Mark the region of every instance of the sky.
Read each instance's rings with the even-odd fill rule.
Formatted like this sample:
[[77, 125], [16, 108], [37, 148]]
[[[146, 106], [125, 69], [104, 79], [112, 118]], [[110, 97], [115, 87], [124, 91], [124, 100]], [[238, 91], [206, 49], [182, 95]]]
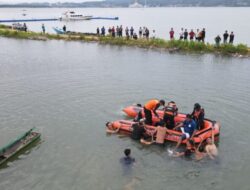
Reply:
[[11, 4], [16, 3], [22, 3], [24, 2], [26, 3], [37, 2], [35, 3], [40, 2], [47, 2], [51, 3], [60, 2], [79, 2], [94, 1], [99, 1], [97, 0], [0, 0], [0, 3], [7, 3]]

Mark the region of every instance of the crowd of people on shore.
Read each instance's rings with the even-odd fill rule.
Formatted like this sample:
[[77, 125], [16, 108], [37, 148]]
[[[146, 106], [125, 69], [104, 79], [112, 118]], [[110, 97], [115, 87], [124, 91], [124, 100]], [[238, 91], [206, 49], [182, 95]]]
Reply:
[[[187, 29], [181, 28], [180, 32], [179, 33], [179, 38], [176, 39], [187, 41], [188, 40], [192, 41], [196, 41], [205, 43], [206, 33], [206, 31], [204, 27], [202, 30], [198, 29], [196, 31], [192, 29], [189, 32]], [[223, 35], [223, 42], [224, 44], [228, 43], [233, 44], [234, 40], [234, 32], [232, 31], [229, 36], [227, 29]], [[169, 33], [170, 39], [170, 40], [174, 40], [175, 38], [175, 32], [173, 28], [172, 27]], [[220, 35], [219, 35], [215, 37], [215, 42], [218, 47], [220, 45], [221, 39]], [[228, 40], [229, 38], [229, 42]]]
[[[129, 29], [129, 27], [125, 27], [125, 30], [122, 25], [118, 26], [115, 27], [113, 25], [112, 27], [108, 27], [108, 29], [107, 30], [104, 26], [100, 28], [98, 27], [96, 30], [96, 34], [99, 36], [103, 36], [108, 35], [114, 37], [123, 37], [125, 36], [128, 40], [129, 38], [137, 40], [138, 38], [142, 38], [149, 39], [150, 35], [150, 30], [146, 27], [140, 27], [138, 33], [137, 33], [132, 25]], [[155, 36], [155, 30], [153, 30], [152, 33], [152, 38], [156, 37]]]
[[[230, 34], [229, 36], [229, 34], [227, 30], [226, 30], [224, 34], [223, 35], [223, 43], [226, 44], [228, 43], [233, 44], [234, 40], [234, 34], [233, 30]], [[215, 38], [215, 40], [216, 46], [220, 46], [221, 39], [220, 35], [217, 35]], [[229, 38], [229, 42], [228, 40]]]
[[[194, 142], [194, 137], [197, 131], [204, 129], [204, 120], [205, 112], [199, 103], [194, 104], [194, 107], [191, 113], [186, 115], [186, 117], [183, 121], [179, 123], [175, 123], [175, 117], [178, 113], [178, 109], [176, 104], [174, 101], [168, 102], [166, 106], [164, 100], [153, 99], [147, 102], [146, 102], [142, 109], [134, 120], [134, 124], [132, 124], [131, 129], [131, 137], [133, 140], [137, 140], [146, 145], [157, 144], [165, 147], [165, 138], [167, 133], [171, 130], [180, 131], [182, 134], [179, 139], [174, 149], [169, 151], [173, 157], [178, 157], [182, 156], [189, 157], [194, 154], [196, 160], [200, 160], [206, 157], [213, 159], [217, 158], [218, 152], [214, 138], [214, 132], [213, 128], [211, 137], [206, 139], [202, 140], [197, 147]], [[111, 126], [113, 126], [112, 122], [106, 122], [106, 132], [111, 133], [118, 133], [120, 128], [119, 127], [115, 129]], [[163, 117], [161, 119], [157, 112], [158, 107], [163, 107], [164, 113]], [[184, 140], [186, 140], [186, 149], [183, 151], [178, 151], [179, 147]], [[159, 122], [154, 123], [152, 119], [153, 116], [159, 119]], [[152, 130], [152, 126], [156, 126], [154, 130]], [[144, 114], [144, 117], [141, 116]]]
[[[138, 35], [133, 26], [129, 28], [130, 27], [125, 27], [125, 30], [122, 25], [120, 26], [114, 27], [108, 27], [108, 29], [107, 30], [104, 26], [100, 28], [98, 27], [96, 30], [96, 34], [99, 36], [104, 36], [108, 35], [114, 37], [123, 37], [134, 39], [142, 38], [147, 39], [151, 38], [154, 39], [156, 38], [156, 31], [152, 29], [152, 33], [147, 27], [139, 27], [138, 34]], [[195, 41], [205, 43], [206, 35], [206, 30], [205, 28], [201, 29], [195, 29], [197, 30], [191, 29], [189, 32], [188, 29], [181, 28], [180, 32], [177, 35], [173, 28], [171, 28], [169, 32], [169, 38], [170, 40], [174, 40]], [[234, 33], [233, 31], [229, 34], [227, 30], [223, 35], [223, 42], [224, 44], [228, 43], [233, 44], [234, 40]], [[219, 34], [217, 37], [216, 35], [215, 42], [218, 47], [219, 46], [221, 41], [221, 38]]]
[[[187, 29], [181, 28], [180, 32], [179, 33], [179, 38], [176, 39], [182, 40], [186, 40], [190, 39], [188, 40], [193, 41], [195, 40], [200, 42], [200, 41], [204, 43], [205, 42], [206, 32], [205, 28], [201, 29], [203, 30], [197, 29], [196, 32], [192, 29], [189, 31]], [[175, 38], [175, 32], [173, 28], [172, 27], [169, 33], [170, 37], [170, 40], [174, 40]]]
[[12, 29], [18, 30], [21, 31], [27, 32], [28, 28], [26, 24], [27, 23], [20, 24], [22, 23], [15, 23], [13, 24], [12, 25]]
[[[151, 31], [146, 27], [139, 27], [139, 29], [137, 33], [133, 26], [124, 28], [121, 24], [120, 26], [116, 26], [108, 27], [108, 29], [107, 30], [104, 26], [100, 28], [98, 26], [96, 30], [96, 35], [99, 36], [106, 36], [106, 35], [114, 37], [126, 37], [126, 39], [133, 39], [137, 40], [138, 38], [143, 39], [147, 39], [151, 38], [153, 39], [157, 38], [155, 29]], [[175, 31], [172, 27], [169, 32], [169, 39], [171, 40], [190, 41], [195, 41], [205, 43], [206, 33], [206, 29], [204, 28], [200, 30], [201, 29], [195, 29], [197, 30], [191, 29], [189, 32], [188, 29], [181, 28], [181, 29], [177, 35]], [[215, 44], [218, 48], [220, 45], [222, 40], [223, 40], [223, 44], [233, 44], [234, 42], [235, 35], [233, 31], [230, 32], [230, 33], [226, 30], [222, 36], [218, 35], [214, 38]], [[27, 23], [20, 24], [22, 23], [16, 23], [12, 25], [12, 28], [18, 30], [27, 32], [28, 28], [26, 24]], [[42, 33], [44, 34], [46, 33], [46, 29], [44, 24], [42, 24], [41, 29], [42, 29]], [[63, 31], [66, 32], [66, 26], [65, 24], [62, 28]]]

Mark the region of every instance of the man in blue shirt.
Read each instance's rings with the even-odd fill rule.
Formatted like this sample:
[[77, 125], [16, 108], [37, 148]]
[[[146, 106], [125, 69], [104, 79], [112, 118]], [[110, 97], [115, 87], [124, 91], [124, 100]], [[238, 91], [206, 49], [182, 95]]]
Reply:
[[182, 141], [186, 139], [192, 139], [196, 131], [196, 124], [194, 120], [193, 120], [191, 115], [189, 114], [187, 114], [186, 118], [183, 123], [178, 124], [174, 129], [175, 130], [179, 128], [181, 128], [182, 133], [183, 133], [178, 142], [175, 148], [175, 150], [179, 147]]

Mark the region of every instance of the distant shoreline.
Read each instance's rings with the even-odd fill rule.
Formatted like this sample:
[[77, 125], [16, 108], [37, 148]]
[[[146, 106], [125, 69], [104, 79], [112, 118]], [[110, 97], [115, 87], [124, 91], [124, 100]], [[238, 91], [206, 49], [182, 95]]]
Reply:
[[160, 38], [155, 39], [149, 38], [151, 39], [127, 39], [124, 37], [99, 36], [92, 34], [77, 33], [61, 34], [47, 34], [49, 33], [44, 34], [36, 32], [26, 32], [14, 30], [8, 26], [4, 25], [0, 25], [0, 36], [19, 39], [40, 40], [46, 41], [47, 40], [58, 40], [73, 41], [96, 42], [102, 44], [114, 45], [121, 46], [126, 46], [143, 48], [147, 49], [164, 50], [171, 53], [180, 52], [192, 53], [203, 54], [210, 53], [218, 55], [230, 56], [235, 57], [245, 57], [250, 58], [250, 48], [245, 45], [241, 44], [236, 45], [228, 44], [222, 44], [218, 47], [213, 44], [199, 42], [193, 41], [168, 40], [158, 39]]
[[6, 6], [4, 5], [0, 5], [0, 9], [5, 8], [43, 8], [47, 9], [54, 8], [66, 8], [70, 9], [79, 8], [123, 8], [136, 9], [161, 8], [250, 8], [250, 5], [246, 6], [152, 6], [140, 8], [131, 8], [128, 6], [29, 6], [25, 5], [21, 6], [14, 6], [10, 5]]
[[[60, 1], [52, 3], [46, 2], [47, 1], [42, 2], [16, 3], [12, 4], [7, 2], [3, 3], [0, 3], [0, 8], [129, 8], [129, 7], [134, 0], [105, 0], [101, 1], [97, 1], [75, 2], [60, 2]], [[177, 0], [167, 0], [169, 1], [163, 0], [147, 0], [147, 1], [146, 5], [144, 1], [145, 0], [138, 0], [139, 5], [143, 6], [145, 5], [145, 7], [133, 7], [136, 8], [159, 8], [178, 7], [182, 7], [186, 8], [193, 7], [191, 8], [198, 7], [232, 7], [230, 8], [237, 7], [250, 7], [250, 1], [246, 0], [241, 0], [240, 2], [235, 0], [234, 2], [228, 2], [227, 0], [207, 1], [201, 1], [197, 2], [196, 0], [182, 0], [178, 2], [175, 1]]]

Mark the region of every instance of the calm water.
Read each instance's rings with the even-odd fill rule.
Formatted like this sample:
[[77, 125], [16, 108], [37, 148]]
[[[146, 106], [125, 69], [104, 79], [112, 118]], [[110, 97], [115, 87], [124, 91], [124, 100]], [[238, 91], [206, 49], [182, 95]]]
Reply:
[[[250, 132], [249, 127], [250, 65], [249, 59], [222, 58], [211, 55], [184, 55], [130, 48], [101, 45], [90, 43], [56, 41], [42, 42], [0, 38], [1, 51], [0, 52], [0, 142], [1, 146], [35, 125], [42, 134], [42, 139], [40, 144], [20, 156], [18, 160], [8, 163], [9, 167], [0, 170], [0, 190], [42, 190], [46, 189], [61, 190], [103, 189], [107, 190], [128, 189], [140, 189], [144, 190], [159, 189], [223, 189], [234, 190], [240, 187], [241, 190], [249, 190], [250, 161], [249, 136]], [[190, 112], [194, 103], [199, 101], [205, 108], [207, 117], [220, 121], [222, 126], [219, 148], [220, 154], [219, 162], [211, 162], [207, 160], [197, 162], [170, 158], [165, 149], [155, 146], [145, 147], [129, 138], [120, 138], [116, 135], [112, 136], [107, 136], [104, 129], [104, 123], [109, 120], [126, 118], [120, 110], [125, 106], [138, 102], [144, 102], [152, 97], [163, 98], [167, 100], [175, 100], [178, 104], [181, 112]], [[118, 162], [126, 147], [130, 147], [137, 162], [132, 168], [125, 170]]]
[[[250, 14], [250, 8], [223, 8], [219, 7], [217, 8], [150, 8], [136, 9], [122, 8], [118, 9], [106, 8], [108, 9], [99, 8], [73, 9], [78, 13], [89, 15], [106, 17], [117, 16], [121, 19], [118, 21], [96, 20], [89, 21], [71, 22], [61, 22], [57, 21], [53, 22], [46, 22], [45, 25], [48, 32], [54, 32], [52, 27], [61, 27], [65, 24], [68, 30], [86, 32], [96, 32], [96, 28], [104, 26], [107, 28], [111, 26], [123, 25], [124, 27], [128, 26], [129, 27], [134, 26], [137, 32], [140, 26], [147, 26], [151, 31], [155, 28], [157, 36], [165, 39], [169, 39], [169, 31], [172, 26], [175, 30], [177, 38], [181, 27], [189, 29], [187, 30], [200, 28], [198, 29], [206, 28], [207, 32], [207, 41], [214, 43], [214, 39], [218, 34], [222, 35], [226, 30], [235, 32], [235, 42], [247, 44], [250, 46], [250, 40], [249, 36], [250, 26], [249, 22]], [[18, 9], [0, 9], [0, 19], [37, 18], [56, 18], [60, 17], [62, 13], [70, 9], [26, 9], [26, 17], [22, 17], [23, 8]], [[29, 30], [41, 31], [41, 23], [28, 23]]]

